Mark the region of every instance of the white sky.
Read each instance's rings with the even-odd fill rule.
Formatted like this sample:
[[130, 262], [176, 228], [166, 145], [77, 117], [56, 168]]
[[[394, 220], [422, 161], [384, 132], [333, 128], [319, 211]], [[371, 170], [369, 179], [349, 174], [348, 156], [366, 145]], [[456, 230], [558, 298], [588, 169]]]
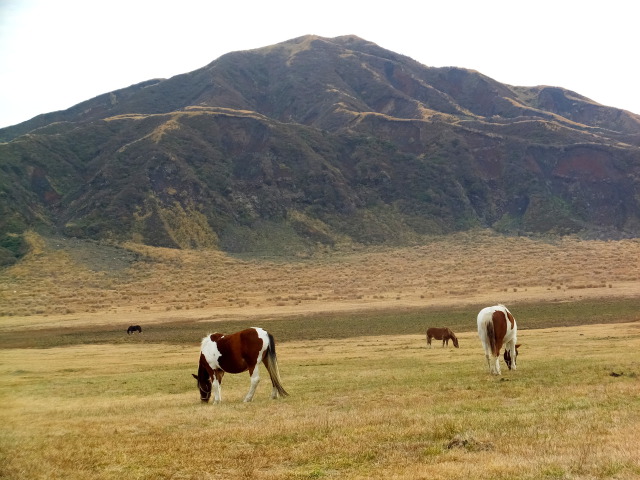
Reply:
[[195, 70], [228, 52], [264, 47], [310, 33], [328, 37], [353, 34], [430, 66], [456, 66], [474, 69], [498, 81], [519, 86], [552, 85], [570, 89], [600, 103], [640, 113], [638, 46], [640, 42], [640, 3], [635, 0], [437, 0], [401, 0], [382, 2], [375, 0], [353, 0], [306, 2], [299, 0], [179, 0], [0, 0], [0, 127], [17, 124], [39, 114], [65, 109], [101, 94], [153, 78], [165, 78]]

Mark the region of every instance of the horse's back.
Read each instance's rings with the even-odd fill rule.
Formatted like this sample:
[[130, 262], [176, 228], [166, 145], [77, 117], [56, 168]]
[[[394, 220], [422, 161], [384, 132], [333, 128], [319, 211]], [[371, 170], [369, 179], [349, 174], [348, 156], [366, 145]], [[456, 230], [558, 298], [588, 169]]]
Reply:
[[478, 327], [479, 329], [486, 325], [492, 318], [493, 312], [494, 312], [496, 307], [491, 306], [493, 307], [486, 307], [481, 310], [480, 311], [477, 316], [477, 321]]
[[517, 327], [515, 319], [509, 310], [503, 304], [483, 308], [477, 315], [478, 333], [481, 340], [486, 349], [490, 348], [494, 345], [500, 346], [516, 338]]
[[227, 335], [217, 334], [212, 334], [204, 338], [202, 344], [202, 349], [206, 359], [211, 364], [215, 363], [217, 366], [212, 368], [220, 368], [226, 372], [231, 373], [240, 373], [253, 368], [262, 361], [265, 352], [268, 346], [269, 338], [265, 337], [266, 333], [263, 329], [250, 328]]
[[504, 315], [505, 320], [509, 320], [512, 325], [515, 325], [515, 321], [512, 315], [506, 307], [502, 305], [496, 305], [494, 306], [486, 307], [481, 310], [478, 314], [477, 319], [478, 329], [486, 327], [486, 324], [490, 322], [494, 322], [497, 316]]
[[430, 337], [440, 340], [442, 339], [442, 335], [446, 332], [447, 328], [437, 327], [431, 327], [427, 329], [427, 336]]
[[516, 320], [506, 306], [502, 305], [497, 305], [495, 306], [486, 308], [481, 311], [478, 316], [479, 329], [481, 321], [485, 324], [491, 321], [494, 325], [495, 331], [504, 332], [504, 338], [511, 338], [517, 330]]

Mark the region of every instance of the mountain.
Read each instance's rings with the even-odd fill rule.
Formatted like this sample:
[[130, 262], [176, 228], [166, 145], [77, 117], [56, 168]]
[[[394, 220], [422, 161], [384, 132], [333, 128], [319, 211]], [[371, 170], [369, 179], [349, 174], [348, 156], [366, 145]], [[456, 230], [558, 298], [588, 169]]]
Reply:
[[609, 238], [636, 236], [640, 233], [640, 115], [600, 105], [572, 91], [557, 87], [518, 87], [502, 84], [475, 71], [456, 67], [432, 68], [354, 36], [331, 38], [305, 36], [268, 47], [226, 54], [201, 69], [167, 79], [154, 79], [93, 98], [64, 111], [48, 113], [0, 132], [0, 245], [17, 255], [16, 238], [27, 228], [47, 229], [71, 236], [119, 241], [130, 240], [174, 248], [217, 247], [231, 252], [296, 251], [315, 245], [332, 245], [343, 242], [406, 244], [426, 235], [483, 227], [517, 234], [579, 234]]

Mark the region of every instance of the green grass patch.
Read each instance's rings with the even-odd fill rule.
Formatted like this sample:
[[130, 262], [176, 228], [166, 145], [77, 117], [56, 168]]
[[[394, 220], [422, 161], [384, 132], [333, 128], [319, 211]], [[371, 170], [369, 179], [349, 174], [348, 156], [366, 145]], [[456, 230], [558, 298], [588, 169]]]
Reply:
[[[184, 345], [199, 344], [200, 339], [208, 333], [217, 332], [228, 333], [253, 326], [260, 326], [270, 331], [278, 343], [298, 340], [341, 339], [365, 336], [423, 334], [428, 326], [448, 326], [458, 333], [476, 330], [476, 315], [484, 305], [473, 306], [411, 309], [407, 308], [384, 311], [364, 311], [353, 313], [331, 313], [275, 318], [253, 319], [246, 321], [208, 321], [204, 319], [196, 321], [180, 321], [143, 325], [143, 334], [127, 335], [126, 330], [129, 324], [124, 321], [116, 325], [5, 331], [0, 338], [0, 348], [48, 348], [74, 345], [97, 344], [159, 343]], [[604, 299], [557, 303], [548, 302], [515, 304], [509, 306], [517, 321], [519, 331], [545, 328], [638, 321], [640, 309], [640, 298]]]

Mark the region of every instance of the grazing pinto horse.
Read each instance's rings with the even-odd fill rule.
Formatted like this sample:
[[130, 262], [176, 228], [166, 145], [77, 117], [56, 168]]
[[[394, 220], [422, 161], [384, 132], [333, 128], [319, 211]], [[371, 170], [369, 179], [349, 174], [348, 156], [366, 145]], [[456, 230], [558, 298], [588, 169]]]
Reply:
[[127, 334], [131, 334], [137, 331], [138, 332], [141, 334], [142, 333], [142, 329], [141, 326], [137, 325], [136, 326], [132, 326], [128, 327], [127, 332]]
[[430, 348], [432, 338], [443, 341], [443, 349], [445, 345], [445, 342], [448, 347], [448, 343], [450, 339], [451, 339], [455, 348], [459, 348], [458, 340], [452, 330], [447, 327], [438, 328], [436, 327], [432, 327], [427, 329], [426, 336], [427, 334], [427, 342]]
[[221, 382], [225, 372], [234, 374], [241, 373], [248, 370], [251, 378], [250, 390], [245, 397], [244, 402], [252, 401], [257, 386], [259, 382], [259, 364], [263, 362], [270, 376], [272, 384], [272, 399], [288, 395], [281, 383], [278, 367], [273, 336], [261, 328], [250, 328], [228, 335], [215, 333], [203, 338], [201, 344], [201, 352], [199, 362], [198, 374], [192, 376], [197, 379], [202, 402], [206, 402], [210, 400], [213, 384], [214, 402], [218, 404], [221, 400]]
[[517, 327], [515, 319], [509, 310], [502, 304], [482, 309], [477, 316], [478, 333], [483, 346], [491, 374], [501, 375], [501, 371], [499, 361], [499, 354], [504, 344], [505, 349], [504, 358], [509, 369], [516, 369], [517, 346]]

